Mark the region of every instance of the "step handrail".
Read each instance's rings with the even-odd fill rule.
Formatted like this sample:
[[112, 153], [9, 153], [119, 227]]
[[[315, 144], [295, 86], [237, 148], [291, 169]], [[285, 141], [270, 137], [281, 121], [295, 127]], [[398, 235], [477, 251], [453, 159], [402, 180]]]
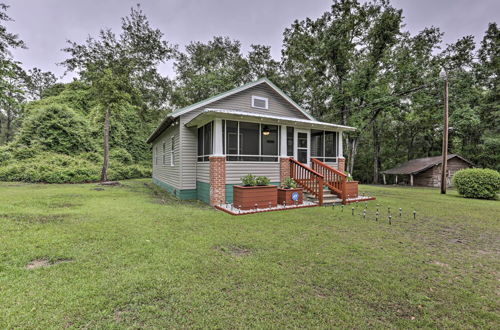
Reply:
[[319, 205], [323, 205], [323, 196], [324, 176], [316, 171], [290, 157], [290, 177], [302, 187], [306, 191], [307, 191], [317, 198]]
[[313, 169], [324, 176], [324, 184], [338, 195], [342, 199], [342, 203], [346, 204], [347, 197], [346, 188], [347, 175], [344, 173], [315, 158], [311, 158], [312, 166]]

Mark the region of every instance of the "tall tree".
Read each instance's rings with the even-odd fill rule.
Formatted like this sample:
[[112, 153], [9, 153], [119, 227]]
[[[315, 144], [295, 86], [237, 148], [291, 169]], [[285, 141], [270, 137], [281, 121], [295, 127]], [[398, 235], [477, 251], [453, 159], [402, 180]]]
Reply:
[[[19, 115], [21, 104], [23, 100], [23, 84], [22, 77], [24, 73], [19, 64], [12, 57], [10, 51], [12, 49], [26, 47], [25, 43], [20, 39], [18, 35], [8, 31], [4, 23], [12, 20], [6, 12], [9, 6], [5, 5], [4, 3], [0, 3], [0, 135], [0, 143], [10, 141], [13, 134], [13, 125], [15, 118]], [[2, 134], [2, 128], [4, 131]]]
[[162, 32], [151, 27], [147, 18], [138, 5], [136, 8], [132, 8], [129, 16], [122, 19], [122, 32], [118, 37], [109, 29], [100, 31], [98, 38], [89, 37], [84, 44], [69, 42], [69, 46], [63, 50], [71, 56], [62, 63], [71, 71], [77, 71], [83, 80], [89, 83], [102, 115], [103, 161], [101, 181], [106, 181], [109, 162], [109, 144], [113, 117], [119, 117], [122, 110], [130, 105], [135, 106], [144, 118], [152, 111], [158, 112], [158, 109], [151, 109], [151, 105], [158, 106], [164, 101], [159, 99], [164, 96], [165, 81], [157, 71], [159, 64], [171, 58], [174, 49], [164, 41]]
[[[315, 20], [296, 21], [284, 33], [283, 61], [286, 79], [288, 83], [286, 89], [308, 110], [314, 115], [325, 121], [340, 121], [343, 125], [365, 126], [363, 130], [347, 138], [348, 154], [348, 171], [352, 172], [360, 136], [367, 129], [372, 129], [374, 139], [378, 139], [380, 126], [376, 122], [381, 109], [373, 107], [373, 102], [388, 93], [388, 80], [384, 77], [386, 73], [384, 66], [400, 32], [402, 13], [390, 6], [389, 1], [378, 1], [362, 4], [356, 0], [338, 0], [333, 2], [331, 10]], [[380, 146], [377, 142], [374, 151], [374, 180], [378, 180], [378, 170], [380, 162], [378, 158]]]
[[52, 86], [56, 83], [57, 79], [52, 72], [45, 72], [40, 69], [36, 67], [27, 71], [26, 76], [27, 92], [31, 100], [35, 100], [40, 99], [44, 96], [44, 91]]

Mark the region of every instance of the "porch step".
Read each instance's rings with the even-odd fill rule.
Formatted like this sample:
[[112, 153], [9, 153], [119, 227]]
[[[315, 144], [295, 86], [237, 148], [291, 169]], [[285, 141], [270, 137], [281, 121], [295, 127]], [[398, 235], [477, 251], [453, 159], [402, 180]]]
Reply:
[[[338, 204], [342, 203], [342, 199], [340, 199], [336, 194], [332, 194], [330, 190], [325, 190], [323, 196], [323, 205], [329, 205]], [[305, 191], [304, 196], [308, 201], [314, 202], [318, 203], [318, 199], [313, 195]]]

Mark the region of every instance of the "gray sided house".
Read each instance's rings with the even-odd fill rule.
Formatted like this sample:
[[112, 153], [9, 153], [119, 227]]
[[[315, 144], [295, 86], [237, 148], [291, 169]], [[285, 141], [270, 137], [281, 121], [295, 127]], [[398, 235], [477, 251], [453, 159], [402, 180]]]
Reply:
[[317, 121], [286, 95], [269, 80], [264, 78], [218, 95], [170, 113], [148, 139], [153, 151], [153, 182], [181, 199], [197, 199], [213, 205], [225, 202], [231, 203], [233, 196], [233, 186], [241, 183], [240, 178], [247, 174], [269, 177], [273, 184], [279, 184], [289, 173], [290, 157], [309, 167], [313, 158], [343, 172], [345, 161], [343, 156], [342, 133], [355, 128]]

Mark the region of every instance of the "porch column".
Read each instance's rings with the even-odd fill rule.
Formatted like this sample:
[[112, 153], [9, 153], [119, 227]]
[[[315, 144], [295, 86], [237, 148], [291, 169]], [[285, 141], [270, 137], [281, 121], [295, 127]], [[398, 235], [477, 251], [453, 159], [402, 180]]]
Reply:
[[289, 158], [287, 154], [287, 126], [285, 125], [281, 125], [280, 144], [280, 182], [283, 183], [284, 179], [288, 177], [290, 177], [290, 171]]
[[226, 161], [225, 157], [215, 156], [209, 156], [210, 166], [210, 206], [219, 205], [225, 203], [225, 195], [226, 173]]
[[344, 172], [345, 172], [345, 159], [343, 156], [343, 138], [342, 131], [339, 131], [338, 134], [338, 142], [337, 161], [337, 166], [339, 171]]
[[413, 174], [410, 174], [410, 185], [413, 186], [414, 185], [413, 180], [414, 179]]
[[386, 177], [384, 172], [383, 177], [383, 182], [385, 186], [386, 184]]
[[223, 149], [222, 125], [222, 119], [218, 119], [220, 118], [214, 120], [214, 133], [213, 142], [214, 150], [213, 155], [216, 156], [224, 156]]
[[397, 186], [398, 180], [398, 175], [396, 175], [395, 178], [395, 183]]

